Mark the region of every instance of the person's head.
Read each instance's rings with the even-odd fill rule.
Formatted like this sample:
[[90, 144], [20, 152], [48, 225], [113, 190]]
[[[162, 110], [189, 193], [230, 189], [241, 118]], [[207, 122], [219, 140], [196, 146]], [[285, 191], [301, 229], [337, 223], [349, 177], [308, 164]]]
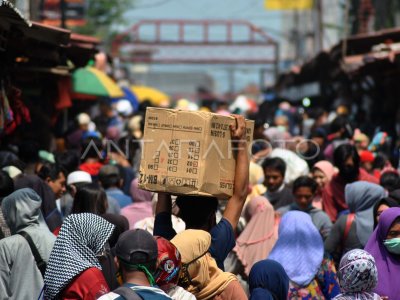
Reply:
[[80, 161], [79, 157], [77, 153], [73, 151], [67, 151], [56, 155], [56, 161], [61, 168], [64, 169], [67, 175], [77, 170], [78, 170], [79, 165]]
[[107, 196], [103, 189], [98, 186], [99, 185], [93, 184], [89, 184], [78, 189], [75, 195], [73, 203], [72, 212], [73, 214], [82, 213], [92, 213], [97, 215], [101, 215], [106, 213], [108, 207]]
[[129, 223], [126, 217], [120, 215], [108, 213], [106, 213], [101, 215], [101, 217], [105, 219], [109, 222], [115, 226], [115, 228], [113, 232], [108, 241], [109, 244], [112, 249], [116, 244], [121, 234], [128, 230], [129, 230]]
[[398, 173], [395, 171], [389, 171], [382, 174], [380, 180], [380, 185], [388, 191], [389, 193], [400, 188], [400, 178], [399, 173]]
[[37, 141], [29, 140], [23, 140], [19, 146], [18, 156], [24, 163], [29, 164], [36, 164], [40, 161], [39, 154], [40, 146]]
[[102, 142], [99, 138], [93, 137], [89, 137], [85, 139], [84, 139], [82, 143], [81, 144], [81, 160], [84, 161], [88, 160], [88, 159], [100, 161], [103, 157], [102, 150], [103, 150], [103, 146]]
[[384, 154], [382, 153], [378, 153], [375, 155], [375, 159], [374, 159], [372, 168], [375, 169], [379, 170], [383, 170], [387, 165], [389, 161], [388, 157]]
[[306, 210], [310, 207], [318, 187], [318, 186], [315, 180], [307, 176], [300, 176], [294, 181], [292, 190], [295, 198], [295, 201], [298, 207], [302, 210]]
[[179, 208], [179, 215], [185, 223], [187, 229], [201, 229], [206, 231], [210, 231], [216, 224], [216, 212], [218, 208], [218, 199], [214, 197], [200, 196], [178, 196], [176, 199], [176, 203]]
[[187, 290], [191, 293], [198, 299], [204, 298], [204, 292], [208, 290], [211, 295], [220, 286], [224, 284], [225, 282], [217, 279], [223, 273], [217, 266], [216, 262], [209, 252], [209, 250], [211, 243], [211, 236], [208, 232], [201, 230], [193, 230], [189, 229], [177, 234], [171, 241], [181, 254], [182, 265], [182, 269], [180, 273], [179, 285]]
[[249, 202], [247, 204], [244, 211], [244, 217], [247, 223], [248, 222], [249, 222], [254, 215], [261, 211], [263, 211], [267, 209], [272, 209], [273, 211], [273, 208], [268, 200], [268, 199], [263, 196], [257, 196], [252, 198], [251, 198]]
[[254, 264], [250, 272], [249, 276], [249, 280], [250, 300], [261, 300], [286, 299], [287, 297], [289, 286], [289, 278], [286, 273], [282, 265], [275, 261], [269, 259], [265, 259], [258, 262]]
[[350, 212], [354, 213], [371, 209], [379, 200], [385, 197], [386, 193], [384, 189], [380, 186], [376, 184], [364, 181], [356, 181], [345, 186], [345, 200], [349, 208]]
[[376, 230], [378, 242], [382, 243], [388, 252], [397, 256], [400, 255], [400, 207], [392, 207], [394, 208], [389, 208], [382, 212], [379, 219], [378, 225]]
[[72, 197], [75, 197], [77, 190], [84, 186], [85, 186], [92, 183], [92, 178], [90, 174], [84, 171], [74, 171], [68, 175], [66, 183], [67, 187], [68, 190]]
[[[106, 243], [114, 229], [114, 225], [101, 217], [90, 213], [82, 213], [78, 214], [72, 214], [65, 218], [53, 247], [46, 269], [46, 276], [44, 276], [44, 295], [46, 299], [56, 299], [63, 298], [62, 293], [68, 285], [79, 275], [89, 268], [96, 268], [101, 270], [99, 259], [104, 253]], [[107, 283], [99, 285], [99, 288], [107, 290]]]
[[360, 163], [361, 167], [365, 169], [368, 172], [372, 172], [373, 168], [373, 165], [375, 158], [373, 153], [369, 151], [365, 150], [359, 153], [360, 159]]
[[80, 113], [76, 118], [78, 125], [80, 130], [84, 131], [88, 131], [89, 129], [89, 125], [91, 121], [90, 116], [88, 114], [84, 113]]
[[380, 215], [386, 210], [392, 207], [400, 207], [400, 204], [395, 200], [389, 197], [379, 200], [376, 204], [375, 204], [373, 212], [374, 216], [374, 227], [375, 229], [379, 221]]
[[153, 236], [145, 230], [139, 229], [129, 230], [123, 233], [119, 238], [115, 247], [115, 261], [120, 271], [121, 271], [124, 282], [133, 276], [135, 272], [140, 272], [145, 274], [151, 286], [154, 285], [154, 280], [153, 275], [156, 270], [158, 254], [158, 248], [157, 243]]
[[281, 158], [275, 157], [277, 158], [268, 158], [264, 161], [262, 165], [264, 172], [264, 183], [265, 185], [268, 189], [268, 191], [273, 192], [277, 191], [282, 185], [284, 182], [285, 175], [286, 169], [286, 164]]
[[117, 188], [121, 187], [122, 183], [120, 172], [118, 167], [114, 165], [105, 165], [100, 169], [98, 178], [100, 182], [104, 189], [113, 188]]
[[355, 147], [349, 144], [343, 144], [335, 149], [334, 154], [334, 164], [339, 170], [339, 175], [347, 182], [352, 182], [358, 179], [359, 174], [360, 162], [360, 158]]
[[360, 249], [355, 249], [346, 253], [342, 258], [340, 262], [338, 273], [338, 277], [340, 286], [342, 292], [348, 294], [357, 293], [370, 292], [374, 289], [377, 284], [378, 278], [378, 271], [376, 266], [375, 261], [372, 255], [365, 251]]
[[268, 258], [278, 262], [283, 266], [290, 280], [299, 285], [306, 285], [314, 278], [321, 266], [324, 254], [324, 246], [322, 236], [314, 224], [310, 215], [304, 212], [296, 210], [292, 210], [284, 214], [279, 225], [279, 236], [277, 241]]
[[12, 179], [5, 171], [1, 170], [0, 171], [0, 203], [3, 198], [11, 194], [14, 190], [14, 183]]
[[351, 138], [353, 135], [353, 130], [346, 116], [339, 116], [334, 119], [330, 125], [330, 129], [331, 133], [337, 133], [339, 138]]
[[134, 201], [135, 203], [144, 202], [152, 202], [153, 198], [153, 194], [149, 191], [145, 190], [139, 188], [138, 183], [139, 183], [139, 179], [137, 178], [131, 181], [130, 190], [131, 197]]
[[40, 196], [33, 190], [29, 188], [23, 188], [13, 192], [2, 200], [1, 204], [1, 208], [6, 222], [9, 227], [12, 234], [14, 234], [20, 231], [29, 226], [38, 226], [43, 223], [43, 228], [47, 228], [42, 216], [41, 209], [42, 200]]
[[335, 172], [334, 166], [328, 161], [319, 161], [313, 166], [311, 174], [313, 179], [315, 180], [318, 185], [318, 189], [321, 191], [331, 180]]
[[178, 284], [181, 267], [181, 256], [179, 252], [175, 246], [169, 241], [161, 237], [157, 236], [155, 237], [157, 244], [158, 248], [157, 269], [154, 275], [155, 281], [159, 287], [165, 291], [167, 291], [174, 287]]
[[65, 172], [58, 164], [44, 163], [38, 172], [38, 176], [47, 183], [52, 190], [55, 195], [56, 199], [60, 198], [66, 191], [66, 181]]

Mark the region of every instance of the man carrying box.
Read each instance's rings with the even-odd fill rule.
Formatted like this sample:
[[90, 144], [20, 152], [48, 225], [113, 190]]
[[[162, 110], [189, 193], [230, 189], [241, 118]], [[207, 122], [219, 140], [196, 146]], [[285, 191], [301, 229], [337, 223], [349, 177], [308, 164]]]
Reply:
[[[218, 199], [214, 197], [198, 196], [178, 196], [176, 202], [180, 210], [179, 216], [186, 222], [186, 229], [198, 229], [210, 232], [212, 240], [209, 252], [216, 260], [219, 268], [223, 270], [223, 262], [235, 245], [235, 232], [248, 192], [249, 164], [246, 137], [246, 124], [245, 120], [242, 116], [234, 115], [236, 121], [234, 125], [230, 127], [232, 141], [237, 151], [233, 194], [227, 203], [222, 220], [216, 225], [216, 213], [218, 205]], [[169, 194], [159, 193], [154, 228], [154, 235], [158, 235], [170, 240], [177, 234], [172, 226], [171, 218], [172, 202]]]

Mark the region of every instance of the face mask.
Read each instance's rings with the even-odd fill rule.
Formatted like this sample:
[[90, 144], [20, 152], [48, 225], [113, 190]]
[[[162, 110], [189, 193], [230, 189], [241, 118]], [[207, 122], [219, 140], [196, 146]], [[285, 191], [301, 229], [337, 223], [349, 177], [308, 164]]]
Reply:
[[387, 249], [390, 253], [400, 255], [400, 238], [392, 238], [394, 239], [386, 240], [385, 239], [384, 244]]

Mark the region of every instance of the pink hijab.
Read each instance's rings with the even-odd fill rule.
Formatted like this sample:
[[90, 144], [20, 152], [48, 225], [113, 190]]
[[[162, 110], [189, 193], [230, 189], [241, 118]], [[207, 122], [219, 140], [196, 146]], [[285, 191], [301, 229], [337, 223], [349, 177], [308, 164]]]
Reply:
[[329, 161], [323, 160], [316, 163], [313, 168], [316, 168], [322, 171], [328, 179], [328, 181], [331, 181], [332, 178], [335, 173], [335, 169], [333, 165]]
[[252, 198], [246, 207], [245, 212], [245, 218], [249, 220], [247, 225], [244, 230], [238, 238], [234, 250], [236, 253], [238, 258], [244, 266], [245, 272], [248, 276], [252, 267], [255, 263], [268, 257], [269, 254], [278, 238], [278, 223], [275, 219], [275, 213], [273, 208], [269, 201], [264, 196], [259, 196]]
[[133, 200], [133, 203], [121, 209], [121, 215], [125, 216], [128, 220], [130, 229], [134, 229], [135, 223], [144, 219], [148, 217], [153, 217], [152, 200], [152, 193], [145, 190], [139, 189], [138, 184], [138, 179], [134, 179], [131, 184], [130, 190], [131, 196]]

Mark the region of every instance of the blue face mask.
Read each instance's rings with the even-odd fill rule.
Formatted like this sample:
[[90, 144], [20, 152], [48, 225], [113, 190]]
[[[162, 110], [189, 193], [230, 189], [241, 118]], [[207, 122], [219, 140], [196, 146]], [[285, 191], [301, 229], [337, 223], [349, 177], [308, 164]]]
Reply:
[[384, 243], [385, 246], [388, 251], [393, 254], [400, 255], [400, 238], [392, 238], [394, 239], [385, 240]]

